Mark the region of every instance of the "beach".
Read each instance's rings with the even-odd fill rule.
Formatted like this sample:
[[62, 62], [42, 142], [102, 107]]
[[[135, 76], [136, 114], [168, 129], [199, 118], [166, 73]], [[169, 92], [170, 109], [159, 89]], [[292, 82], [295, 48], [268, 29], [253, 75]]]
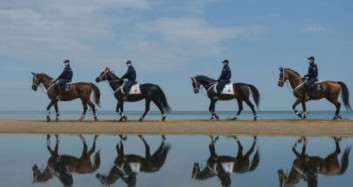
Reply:
[[62, 120], [58, 122], [46, 122], [45, 120], [23, 119], [0, 119], [0, 133], [19, 134], [107, 134], [145, 134], [184, 135], [223, 135], [227, 136], [236, 135], [280, 136], [306, 136], [319, 137], [332, 136], [349, 137], [353, 136], [353, 120], [260, 120], [256, 121], [248, 120], [237, 120], [239, 121], [227, 120], [214, 121], [206, 120], [169, 120], [162, 122], [155, 120], [148, 120], [141, 122], [134, 120], [126, 122], [120, 122], [113, 120], [100, 120], [97, 122], [90, 120], [80, 122], [76, 120]]

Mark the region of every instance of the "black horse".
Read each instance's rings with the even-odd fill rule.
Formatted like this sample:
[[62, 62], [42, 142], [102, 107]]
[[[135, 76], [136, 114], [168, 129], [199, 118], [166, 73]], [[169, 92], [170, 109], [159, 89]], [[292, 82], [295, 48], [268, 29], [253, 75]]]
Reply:
[[[143, 121], [146, 115], [150, 109], [150, 105], [151, 101], [158, 107], [162, 114], [162, 121], [164, 121], [166, 117], [164, 110], [171, 111], [169, 106], [165, 95], [162, 89], [158, 85], [152, 84], [141, 84], [140, 86], [141, 94], [129, 95], [127, 102], [135, 102], [140, 100], [145, 99], [146, 103], [146, 107], [144, 113], [138, 121]], [[108, 81], [110, 85], [114, 92], [114, 96], [118, 101], [116, 108], [116, 112], [121, 115], [120, 121], [127, 120], [127, 116], [122, 112], [124, 111], [123, 106], [124, 101], [123, 100], [124, 94], [120, 91], [125, 81], [117, 77], [112, 71], [111, 73], [110, 68], [106, 68], [106, 70], [101, 73], [96, 79], [97, 83], [101, 81]]]
[[[219, 100], [228, 100], [237, 99], [239, 110], [235, 117], [234, 116], [233, 120], [239, 119], [238, 118], [243, 109], [243, 102], [244, 100], [249, 107], [250, 107], [252, 111], [254, 116], [254, 120], [257, 120], [257, 115], [253, 105], [250, 100], [250, 92], [252, 92], [253, 96], [253, 98], [257, 107], [259, 106], [260, 96], [259, 92], [256, 87], [250, 84], [238, 83], [234, 83], [233, 86], [234, 94], [230, 95], [221, 94], [219, 98]], [[210, 100], [210, 102], [209, 111], [212, 113], [211, 120], [215, 118], [219, 121], [219, 118], [217, 114], [216, 116], [215, 109], [215, 105], [217, 101], [217, 100], [213, 99], [216, 94], [213, 89], [216, 85], [217, 81], [213, 79], [203, 75], [200, 75], [195, 77], [191, 77], [193, 89], [194, 89], [194, 94], [199, 93], [201, 86], [202, 85], [207, 91], [207, 95]]]

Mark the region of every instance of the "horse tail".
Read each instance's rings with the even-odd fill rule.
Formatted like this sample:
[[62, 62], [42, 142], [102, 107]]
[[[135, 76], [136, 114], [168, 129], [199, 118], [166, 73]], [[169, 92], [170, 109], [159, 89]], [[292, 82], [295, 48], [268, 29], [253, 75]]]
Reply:
[[254, 100], [257, 107], [258, 108], [259, 108], [260, 98], [260, 94], [257, 88], [254, 86], [250, 84], [248, 84], [249, 87], [252, 93], [253, 97]]
[[94, 101], [100, 108], [100, 96], [101, 94], [99, 89], [95, 84], [91, 83], [92, 88], [94, 92]]
[[251, 165], [249, 169], [249, 171], [254, 171], [258, 166], [260, 161], [260, 157], [259, 150], [257, 149], [252, 161]]
[[98, 151], [94, 156], [94, 164], [92, 168], [92, 172], [95, 172], [100, 166], [101, 161], [100, 158], [100, 151]]
[[157, 93], [155, 99], [156, 97], [156, 101], [162, 105], [163, 109], [167, 111], [167, 112], [171, 111], [171, 109], [167, 101], [167, 99], [162, 89], [157, 85], [158, 89]]
[[349, 162], [349, 154], [351, 150], [351, 147], [350, 147], [346, 148], [346, 149], [341, 159], [341, 165], [339, 173], [340, 175], [344, 174], [347, 168], [348, 168]]
[[345, 83], [341, 82], [338, 82], [339, 85], [340, 83], [342, 93], [342, 97], [341, 95], [344, 104], [347, 110], [352, 111], [349, 100], [349, 91]]

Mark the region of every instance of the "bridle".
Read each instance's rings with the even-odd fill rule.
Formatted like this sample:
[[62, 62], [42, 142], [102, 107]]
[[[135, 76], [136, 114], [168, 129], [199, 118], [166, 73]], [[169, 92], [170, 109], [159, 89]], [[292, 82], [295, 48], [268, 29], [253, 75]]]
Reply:
[[[32, 84], [32, 86], [35, 86], [36, 88], [40, 87], [42, 91], [42, 92], [46, 94], [44, 90], [43, 91], [44, 84], [51, 82], [52, 81], [44, 82], [40, 82], [38, 85], [37, 78], [37, 74], [32, 75], [34, 76], [34, 80]], [[46, 92], [47, 92], [54, 86], [56, 82], [55, 82], [49, 86], [47, 90], [46, 88]]]
[[282, 80], [280, 80], [278, 81], [283, 84], [286, 82], [285, 79], [286, 76], [287, 80], [289, 79], [288, 75], [285, 73], [285, 69], [282, 69], [282, 73], [281, 71], [282, 76]]

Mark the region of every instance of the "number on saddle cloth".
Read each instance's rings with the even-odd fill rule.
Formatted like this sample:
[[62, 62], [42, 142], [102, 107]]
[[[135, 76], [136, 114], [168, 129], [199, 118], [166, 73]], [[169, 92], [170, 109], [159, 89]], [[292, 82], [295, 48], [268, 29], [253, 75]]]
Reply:
[[322, 82], [318, 81], [316, 82], [310, 86], [309, 90], [312, 91], [323, 92], [324, 90]]
[[70, 82], [67, 83], [61, 86], [63, 87], [61, 87], [62, 93], [70, 93], [72, 87], [72, 83]]
[[[221, 94], [228, 95], [232, 95], [234, 94], [233, 83], [229, 83], [227, 84], [226, 84], [224, 88], [221, 93]], [[218, 83], [215, 84], [213, 89], [216, 94], [217, 92], [217, 87]]]

